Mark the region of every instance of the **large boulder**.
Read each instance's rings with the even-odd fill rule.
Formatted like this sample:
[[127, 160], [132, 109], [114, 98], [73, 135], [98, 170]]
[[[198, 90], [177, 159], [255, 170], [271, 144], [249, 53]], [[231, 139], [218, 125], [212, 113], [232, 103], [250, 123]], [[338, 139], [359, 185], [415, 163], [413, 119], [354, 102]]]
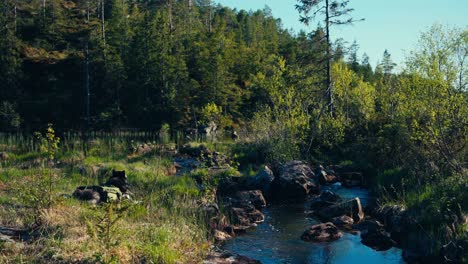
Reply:
[[359, 222], [364, 219], [364, 215], [361, 204], [360, 200], [357, 196], [356, 198], [345, 201], [325, 208], [319, 211], [318, 214], [321, 217], [328, 220], [340, 216], [345, 215], [349, 216], [353, 218], [354, 222]]
[[383, 228], [378, 228], [380, 229], [369, 230], [366, 232], [362, 232], [361, 235], [361, 242], [365, 245], [378, 251], [384, 251], [389, 249], [397, 245], [395, 241], [391, 239], [390, 234], [386, 232]]
[[253, 190], [251, 191], [238, 191], [236, 194], [236, 198], [238, 198], [239, 199], [241, 203], [246, 203], [251, 204], [255, 206], [255, 208], [259, 209], [265, 207], [266, 207], [266, 201], [261, 191], [259, 190]]
[[325, 223], [323, 223], [315, 225], [314, 225], [309, 228], [302, 234], [301, 239], [305, 241], [316, 242], [327, 242], [336, 240], [342, 237], [343, 235], [341, 231], [333, 224], [329, 222]]
[[311, 169], [308, 165], [301, 161], [291, 161], [282, 166], [280, 170], [280, 174], [278, 176], [275, 180], [275, 184], [273, 194], [276, 199], [287, 200], [302, 200], [306, 198], [308, 194], [315, 194], [319, 193], [320, 189], [315, 176]]
[[258, 172], [256, 176], [247, 179], [247, 185], [249, 189], [256, 189], [261, 190], [264, 195], [268, 196], [270, 193], [272, 182], [273, 182], [275, 178], [273, 173], [271, 169], [267, 166], [265, 166], [262, 170]]
[[231, 214], [235, 224], [243, 226], [255, 226], [257, 222], [258, 223], [264, 221], [264, 217], [263, 213], [255, 208], [254, 206], [250, 205], [246, 205], [242, 207], [234, 207], [230, 209]]
[[338, 195], [332, 192], [327, 190], [328, 191], [323, 191], [320, 196], [312, 200], [310, 205], [310, 209], [315, 212], [317, 212], [325, 208], [330, 206], [335, 205], [340, 201], [341, 201], [341, 197]]

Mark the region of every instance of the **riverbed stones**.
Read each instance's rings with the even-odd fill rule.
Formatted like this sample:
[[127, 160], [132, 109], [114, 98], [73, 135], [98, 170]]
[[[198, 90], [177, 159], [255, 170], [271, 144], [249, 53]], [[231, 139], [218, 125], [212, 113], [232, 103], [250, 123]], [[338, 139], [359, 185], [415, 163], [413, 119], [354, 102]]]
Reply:
[[301, 237], [302, 240], [310, 242], [327, 242], [334, 241], [342, 237], [343, 233], [332, 223], [330, 222], [326, 222], [328, 223], [323, 223], [315, 225], [312, 226], [305, 231], [304, 232]]
[[311, 169], [308, 165], [301, 161], [292, 161], [283, 165], [280, 170], [280, 174], [278, 176], [275, 180], [275, 184], [274, 193], [275, 198], [283, 200], [303, 200], [310, 194], [315, 194], [319, 193], [319, 186], [316, 180], [315, 174], [313, 173]]
[[246, 205], [242, 207], [234, 207], [230, 209], [234, 222], [237, 224], [243, 226], [251, 226], [257, 223], [264, 221], [264, 216], [262, 212], [258, 210], [252, 205]]
[[354, 222], [353, 218], [349, 217], [350, 216], [342, 215], [344, 216], [335, 217], [331, 219], [331, 222], [337, 226], [349, 226], [353, 224]]
[[339, 178], [335, 175], [333, 171], [327, 170], [321, 165], [320, 165], [315, 172], [316, 175], [320, 184], [324, 185], [328, 184], [332, 184], [338, 182]]
[[331, 219], [340, 216], [345, 215], [349, 216], [353, 218], [354, 222], [359, 222], [364, 219], [364, 215], [361, 204], [360, 200], [357, 196], [356, 198], [332, 205], [321, 210], [318, 213], [319, 216], [325, 219]]
[[241, 203], [249, 203], [253, 205], [258, 209], [266, 207], [266, 201], [261, 191], [259, 190], [254, 190], [250, 191], [238, 191], [236, 194], [236, 198], [238, 198], [239, 199]]
[[312, 200], [310, 205], [310, 209], [315, 212], [317, 212], [325, 208], [330, 206], [335, 205], [340, 201], [341, 201], [341, 197], [338, 195], [330, 191], [327, 190], [322, 192], [320, 196]]

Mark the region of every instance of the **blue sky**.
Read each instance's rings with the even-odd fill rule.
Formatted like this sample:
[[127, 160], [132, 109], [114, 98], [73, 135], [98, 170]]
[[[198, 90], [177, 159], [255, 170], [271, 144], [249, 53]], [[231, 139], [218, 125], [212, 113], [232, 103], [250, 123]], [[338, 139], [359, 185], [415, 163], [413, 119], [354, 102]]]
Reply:
[[[451, 26], [468, 27], [468, 0], [354, 0], [350, 0], [350, 7], [354, 8], [353, 17], [358, 18], [365, 18], [365, 21], [356, 23], [350, 26], [342, 26], [333, 28], [331, 34], [333, 38], [340, 37], [351, 44], [355, 39], [360, 47], [359, 54], [366, 52], [370, 58], [371, 64], [375, 66], [376, 62], [380, 60], [385, 49], [390, 52], [394, 61], [400, 66], [404, 62], [405, 50], [406, 53], [415, 48], [420, 33], [426, 30], [435, 23]], [[285, 28], [292, 28], [296, 33], [301, 29], [309, 31], [318, 24], [313, 21], [311, 28], [307, 28], [298, 21], [299, 16], [295, 8], [296, 0], [214, 0], [214, 2], [233, 8], [249, 10], [263, 9], [267, 5], [271, 8], [274, 16], [281, 19]]]

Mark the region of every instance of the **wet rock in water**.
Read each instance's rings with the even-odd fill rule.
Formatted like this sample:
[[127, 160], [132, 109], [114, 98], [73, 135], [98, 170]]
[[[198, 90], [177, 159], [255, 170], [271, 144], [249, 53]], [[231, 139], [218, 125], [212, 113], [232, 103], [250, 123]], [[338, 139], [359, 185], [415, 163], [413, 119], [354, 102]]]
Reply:
[[334, 175], [333, 171], [325, 170], [323, 166], [321, 164], [316, 171], [315, 173], [318, 178], [319, 183], [324, 185], [327, 184], [332, 184], [338, 182], [339, 178], [335, 175]]
[[272, 193], [276, 199], [287, 200], [301, 200], [305, 199], [307, 195], [312, 194], [316, 194], [320, 191], [318, 183], [316, 182], [316, 178], [310, 167], [302, 161], [292, 161], [287, 163], [281, 168], [279, 176], [275, 180], [274, 184], [273, 193]]
[[301, 239], [305, 241], [316, 242], [327, 242], [336, 240], [342, 237], [343, 235], [333, 223], [329, 222], [325, 223], [323, 223], [315, 225], [312, 226], [308, 229], [302, 234]]
[[342, 202], [336, 204], [325, 208], [319, 211], [318, 214], [321, 217], [325, 219], [331, 219], [334, 217], [345, 215], [352, 217], [355, 222], [359, 222], [364, 218], [364, 214], [361, 205], [360, 200], [357, 196], [356, 198]]
[[366, 232], [361, 233], [361, 242], [365, 245], [378, 251], [384, 251], [396, 246], [397, 243], [393, 240], [391, 239], [390, 234], [386, 232], [383, 228], [373, 230], [369, 230]]
[[258, 209], [265, 207], [266, 207], [266, 201], [261, 191], [259, 190], [254, 190], [250, 191], [240, 191], [236, 193], [236, 198], [237, 198], [242, 202], [248, 203], [253, 205]]
[[256, 176], [249, 178], [248, 179], [246, 184], [249, 189], [257, 189], [261, 190], [264, 195], [269, 196], [272, 183], [274, 180], [274, 175], [271, 169], [267, 166], [265, 166], [263, 170], [259, 171]]
[[203, 264], [261, 264], [261, 262], [257, 260], [252, 259], [248, 257], [228, 252], [210, 252], [209, 254], [203, 262]]
[[354, 222], [353, 218], [349, 217], [350, 216], [343, 215], [343, 216], [331, 218], [331, 222], [337, 226], [349, 226], [353, 224]]
[[317, 212], [325, 208], [330, 206], [335, 205], [340, 201], [341, 201], [341, 197], [338, 195], [332, 192], [327, 190], [328, 191], [323, 191], [320, 196], [312, 200], [309, 208], [315, 212]]
[[233, 207], [230, 211], [233, 217], [234, 222], [237, 224], [244, 226], [251, 226], [256, 223], [258, 223], [264, 221], [264, 214], [253, 206], [249, 205], [251, 206], [245, 206], [241, 208], [237, 207]]
[[353, 227], [358, 230], [361, 231], [366, 232], [371, 231], [371, 232], [376, 230], [384, 228], [384, 225], [382, 224], [378, 221], [374, 219], [366, 219], [359, 223], [354, 225]]
[[320, 198], [321, 200], [329, 202], [338, 202], [342, 200], [340, 196], [330, 191], [326, 190], [321, 193]]

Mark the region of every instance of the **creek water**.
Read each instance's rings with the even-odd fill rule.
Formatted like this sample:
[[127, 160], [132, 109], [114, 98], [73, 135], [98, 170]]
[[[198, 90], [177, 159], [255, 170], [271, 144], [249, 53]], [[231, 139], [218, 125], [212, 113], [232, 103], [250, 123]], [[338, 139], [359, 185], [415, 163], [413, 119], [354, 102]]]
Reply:
[[[222, 245], [222, 249], [259, 260], [265, 264], [274, 264], [278, 263], [297, 264], [345, 263], [349, 264], [356, 263], [363, 264], [404, 263], [400, 249], [395, 248], [385, 251], [376, 251], [362, 244], [359, 233], [355, 234], [345, 232], [342, 238], [334, 242], [320, 243], [303, 242], [300, 238], [301, 234], [311, 225], [319, 223], [316, 219], [307, 216], [309, 202], [295, 204], [273, 205], [264, 209], [265, 221], [250, 229], [246, 233], [226, 242]], [[371, 198], [367, 190], [360, 188], [342, 188], [339, 183], [327, 188], [345, 198], [359, 197], [363, 206], [367, 205]]]

